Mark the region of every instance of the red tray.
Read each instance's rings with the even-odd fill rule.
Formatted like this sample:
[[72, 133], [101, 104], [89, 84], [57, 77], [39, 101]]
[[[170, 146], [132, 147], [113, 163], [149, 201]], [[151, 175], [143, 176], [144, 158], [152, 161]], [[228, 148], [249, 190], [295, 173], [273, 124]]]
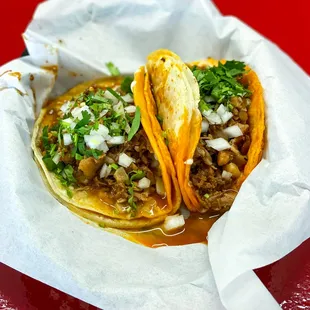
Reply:
[[[292, 57], [306, 72], [310, 73], [310, 40], [308, 39], [310, 31], [308, 12], [309, 0], [299, 0], [295, 6], [290, 2], [271, 0], [250, 1], [238, 0], [231, 1], [223, 0], [214, 0], [216, 4], [224, 15], [235, 15], [276, 43]], [[284, 310], [310, 309], [310, 238], [294, 251], [279, 261], [255, 271], [261, 280]], [[0, 263], [0, 309], [18, 310], [29, 309], [56, 310], [87, 309], [92, 310], [96, 308], [18, 272]], [[24, 48], [20, 33], [24, 30], [32, 15], [36, 5], [42, 1], [36, 0], [29, 0], [25, 1], [5, 1], [1, 6], [0, 29], [10, 29], [10, 31], [1, 31], [2, 41], [7, 43], [2, 46], [0, 56], [0, 65], [20, 55]]]

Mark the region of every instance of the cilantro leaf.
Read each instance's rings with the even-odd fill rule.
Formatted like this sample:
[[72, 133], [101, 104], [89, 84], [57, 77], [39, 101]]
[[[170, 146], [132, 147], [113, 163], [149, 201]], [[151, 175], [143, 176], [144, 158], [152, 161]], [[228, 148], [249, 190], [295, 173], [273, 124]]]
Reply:
[[91, 116], [87, 111], [82, 111], [82, 114], [83, 118], [76, 124], [75, 129], [78, 129], [88, 124], [90, 120]]
[[48, 138], [48, 126], [45, 126], [43, 129], [42, 136], [42, 140], [44, 148], [46, 151], [50, 149], [50, 144]]
[[137, 107], [136, 110], [135, 114], [130, 130], [128, 134], [128, 141], [130, 141], [139, 129], [140, 125], [141, 118], [140, 107]]
[[112, 76], [118, 76], [120, 75], [120, 71], [119, 70], [112, 62], [108, 62], [107, 64], [106, 62], [106, 66], [109, 71], [110, 72]]
[[76, 180], [73, 175], [74, 170], [72, 166], [68, 164], [63, 170], [63, 171], [65, 175], [67, 180], [71, 183], [75, 183], [76, 181]]
[[[229, 104], [229, 99], [235, 96], [244, 97], [248, 97], [251, 95], [251, 91], [241, 84], [238, 79], [246, 72], [244, 62], [232, 60], [233, 61], [228, 61], [224, 64], [219, 62], [218, 66], [202, 69], [195, 67], [192, 68], [192, 72], [197, 80], [199, 87], [201, 96], [201, 100], [199, 104], [199, 107], [202, 112], [209, 109], [214, 107], [217, 103], [222, 103]], [[217, 101], [215, 102], [206, 103], [203, 98], [211, 96]]]
[[45, 155], [42, 159], [45, 165], [49, 171], [54, 171], [57, 167], [57, 166], [50, 156], [51, 155]]
[[128, 76], [126, 77], [125, 77], [121, 84], [121, 90], [125, 92], [125, 93], [129, 93], [132, 94], [131, 86], [131, 82], [132, 83], [134, 79], [133, 76]]
[[109, 168], [115, 169], [113, 170], [116, 170], [120, 167], [116, 164], [114, 163], [112, 164], [111, 165], [110, 163]]
[[134, 180], [139, 180], [143, 178], [145, 176], [145, 172], [141, 170], [136, 170], [138, 171], [133, 171], [130, 173], [134, 173], [130, 176], [130, 180], [131, 184]]

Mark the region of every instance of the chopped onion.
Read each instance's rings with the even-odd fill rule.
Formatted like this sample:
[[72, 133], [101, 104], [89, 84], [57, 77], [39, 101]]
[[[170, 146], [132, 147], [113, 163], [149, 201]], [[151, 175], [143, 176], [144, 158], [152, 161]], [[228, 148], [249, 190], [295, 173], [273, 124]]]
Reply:
[[118, 168], [115, 172], [114, 175], [113, 175], [117, 182], [119, 183], [123, 183], [127, 182], [129, 178], [124, 168], [122, 167]]
[[82, 107], [77, 107], [72, 110], [71, 113], [73, 117], [74, 118], [78, 118], [80, 121], [83, 117], [82, 112], [85, 111], [89, 114], [91, 115], [91, 120], [94, 120], [94, 116], [92, 112], [91, 112], [89, 107], [87, 105]]
[[132, 105], [128, 106], [124, 108], [126, 112], [130, 114], [131, 113], [135, 113], [136, 111], [136, 106]]
[[162, 178], [158, 177], [156, 179], [156, 190], [157, 194], [159, 194], [161, 196], [166, 196], [166, 193], [164, 185]]
[[204, 100], [207, 102], [215, 102], [216, 100], [211, 96], [205, 96]]
[[189, 160], [188, 158], [185, 162], [184, 160], [184, 164], [188, 165], [192, 165], [193, 164], [193, 160], [191, 157]]
[[99, 146], [104, 142], [104, 138], [100, 135], [96, 134], [97, 135], [84, 135], [84, 140], [87, 146], [92, 149], [98, 149]]
[[99, 176], [101, 177], [99, 178], [104, 178], [108, 176], [110, 173], [112, 169], [106, 164], [103, 164], [102, 168], [101, 168]]
[[122, 98], [125, 102], [129, 103], [133, 103], [134, 101], [132, 96], [128, 93], [128, 95], [127, 93], [124, 97], [123, 95]]
[[175, 230], [175, 229], [183, 227], [185, 225], [185, 221], [183, 215], [174, 215], [170, 216], [167, 216], [164, 222], [163, 227], [165, 231], [168, 231]]
[[65, 123], [65, 125], [70, 126], [71, 129], [74, 129], [76, 125], [76, 123], [72, 120], [74, 119], [68, 118], [65, 119], [64, 120], [63, 118], [62, 123]]
[[126, 122], [125, 132], [128, 134], [129, 133], [131, 128], [129, 124], [127, 123]]
[[[220, 116], [216, 113], [214, 112], [210, 112], [212, 113], [207, 113], [203, 114], [209, 122], [211, 124], [222, 124], [222, 120]], [[206, 112], [208, 112], [207, 110]]]
[[109, 149], [109, 148], [106, 143], [106, 142], [103, 141], [97, 148], [99, 150], [103, 151], [105, 154]]
[[143, 178], [139, 180], [138, 185], [139, 188], [141, 189], [145, 189], [150, 187], [151, 182], [148, 178], [144, 177]]
[[99, 115], [99, 118], [101, 118], [107, 114], [108, 112], [108, 110], [102, 110]]
[[231, 145], [223, 138], [216, 138], [218, 139], [208, 140], [206, 141], [207, 145], [218, 151], [221, 151], [226, 149], [230, 149], [231, 147]]
[[204, 133], [208, 132], [209, 126], [209, 125], [208, 121], [204, 119], [203, 121], [202, 119], [202, 123], [201, 132]]
[[235, 125], [228, 127], [223, 130], [226, 135], [227, 133], [228, 138], [233, 138], [238, 137], [243, 135], [242, 131], [241, 130], [238, 125]]
[[132, 92], [134, 92], [134, 88], [136, 84], [136, 83], [135, 79], [131, 84], [131, 86], [130, 87]]
[[63, 135], [64, 145], [66, 146], [71, 144], [73, 142], [70, 134], [66, 133], [64, 134]]
[[124, 143], [125, 141], [124, 136], [113, 136], [115, 137], [111, 137], [108, 141], [109, 144], [115, 145], [119, 145]]
[[52, 159], [55, 164], [57, 165], [59, 163], [61, 155], [59, 155], [61, 154], [57, 152]]
[[69, 101], [67, 101], [67, 102], [63, 104], [60, 108], [61, 111], [65, 114], [69, 112], [72, 106], [72, 103]]
[[100, 123], [97, 130], [94, 130], [94, 129], [90, 131], [90, 135], [96, 135], [98, 134], [104, 137], [105, 138], [107, 137], [109, 133], [109, 129], [105, 126], [101, 124]]
[[223, 124], [226, 124], [233, 116], [234, 115], [230, 112], [226, 111], [221, 117]]
[[231, 179], [232, 175], [233, 174], [225, 170], [223, 170], [222, 174], [222, 178], [227, 179]]
[[111, 93], [109, 91], [105, 91], [103, 96], [108, 99], [112, 100], [113, 104], [117, 104], [119, 100]]
[[186, 208], [184, 204], [181, 204], [181, 205], [180, 209], [179, 209], [184, 218], [184, 219], [188, 219], [190, 216], [190, 211]]
[[123, 167], [128, 168], [131, 164], [132, 163], [134, 162], [134, 159], [124, 153], [121, 153], [119, 157], [118, 164]]
[[113, 110], [117, 113], [121, 115], [124, 115], [125, 113], [123, 104], [121, 101], [119, 102], [113, 106]]
[[218, 108], [216, 112], [217, 112], [217, 113], [221, 118], [225, 113], [226, 111], [227, 113], [227, 109], [222, 103]]

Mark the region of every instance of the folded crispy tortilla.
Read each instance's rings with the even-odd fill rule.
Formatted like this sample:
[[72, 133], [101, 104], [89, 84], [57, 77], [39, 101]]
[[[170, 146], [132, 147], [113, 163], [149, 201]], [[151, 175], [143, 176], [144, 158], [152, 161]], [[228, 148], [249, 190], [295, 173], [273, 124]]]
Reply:
[[[151, 113], [143, 96], [144, 88], [140, 89], [139, 82], [134, 89], [133, 101], [130, 91], [124, 92], [120, 86], [124, 77], [116, 78], [105, 78], [80, 84], [61, 96], [48, 102], [42, 110], [34, 126], [32, 145], [35, 160], [40, 168], [44, 181], [55, 198], [77, 215], [105, 227], [128, 229], [133, 229], [149, 227], [164, 221], [167, 216], [176, 213], [182, 201], [174, 167], [164, 140], [153, 127], [156, 115]], [[141, 76], [137, 72], [136, 79], [140, 81]]]
[[[167, 137], [169, 148], [176, 171], [182, 195], [185, 203], [189, 210], [203, 212], [209, 211], [222, 212], [226, 211], [232, 204], [242, 183], [261, 160], [264, 144], [264, 110], [263, 89], [255, 72], [248, 67], [244, 67], [244, 63], [233, 61], [227, 62], [210, 59], [194, 62], [187, 65], [183, 63], [179, 56], [168, 50], [157, 50], [148, 56], [146, 67], [151, 84], [152, 93], [155, 99], [158, 116], [162, 121], [161, 127]], [[214, 71], [208, 73], [208, 68], [220, 66], [219, 75]], [[212, 94], [204, 95], [209, 90], [213, 90]]]

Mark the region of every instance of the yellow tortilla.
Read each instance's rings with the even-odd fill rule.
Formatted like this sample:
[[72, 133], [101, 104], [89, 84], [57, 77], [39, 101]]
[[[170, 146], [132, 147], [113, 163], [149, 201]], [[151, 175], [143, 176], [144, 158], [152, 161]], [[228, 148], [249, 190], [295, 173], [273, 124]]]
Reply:
[[[65, 94], [49, 102], [41, 111], [40, 115], [35, 124], [33, 133], [32, 144], [35, 159], [39, 167], [45, 182], [54, 197], [73, 212], [82, 217], [103, 226], [115, 228], [130, 229], [144, 228], [153, 226], [158, 223], [163, 222], [167, 215], [174, 214], [179, 208], [181, 201], [181, 196], [173, 165], [168, 150], [162, 150], [163, 146], [159, 147], [160, 142], [152, 132], [151, 125], [151, 119], [156, 115], [150, 115], [144, 104], [140, 99], [140, 94], [135, 89], [134, 97], [141, 109], [141, 122], [148, 137], [155, 154], [158, 159], [162, 173], [163, 181], [166, 193], [166, 197], [162, 197], [155, 193], [147, 202], [140, 207], [134, 216], [129, 213], [116, 213], [114, 205], [115, 201], [109, 197], [103, 191], [85, 186], [81, 187], [71, 188], [73, 197], [69, 198], [67, 194], [67, 189], [63, 187], [55, 174], [47, 169], [42, 159], [43, 155], [39, 147], [42, 134], [43, 127], [52, 122], [52, 115], [48, 112], [52, 110], [56, 113], [66, 101], [79, 94], [92, 85], [96, 84], [96, 86], [103, 89], [121, 84], [122, 78], [104, 78], [98, 80], [86, 82], [75, 87], [70, 90]], [[144, 88], [141, 91], [143, 97]]]

